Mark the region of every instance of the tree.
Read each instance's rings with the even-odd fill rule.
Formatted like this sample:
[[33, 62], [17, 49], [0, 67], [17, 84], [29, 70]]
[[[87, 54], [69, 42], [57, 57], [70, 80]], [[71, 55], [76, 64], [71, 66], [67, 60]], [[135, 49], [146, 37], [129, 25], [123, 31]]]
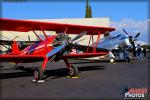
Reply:
[[89, 6], [89, 18], [92, 18], [92, 9], [90, 5]]
[[86, 11], [85, 18], [92, 18], [92, 10], [90, 5], [89, 4], [88, 0], [86, 0]]

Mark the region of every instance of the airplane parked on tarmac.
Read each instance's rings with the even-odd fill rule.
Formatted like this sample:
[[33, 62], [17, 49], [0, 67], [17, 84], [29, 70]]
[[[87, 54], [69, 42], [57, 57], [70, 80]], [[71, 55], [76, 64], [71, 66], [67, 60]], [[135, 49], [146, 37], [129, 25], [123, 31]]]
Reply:
[[121, 34], [120, 34], [114, 37], [110, 36], [108, 36], [104, 38], [98, 43], [98, 47], [107, 49], [108, 51], [109, 49], [110, 55], [110, 62], [114, 62], [116, 60], [124, 60], [129, 62], [130, 59], [129, 54], [131, 51], [133, 54], [133, 56], [136, 56], [136, 49], [135, 42], [139, 36], [140, 34], [141, 33], [137, 33], [134, 37], [130, 35], [123, 29], [123, 30], [126, 34], [127, 35]]
[[[34, 81], [38, 82], [42, 80], [43, 81], [44, 80], [43, 76], [44, 72], [46, 69], [46, 64], [47, 64], [49, 60], [50, 62], [55, 61], [64, 60], [64, 61], [67, 66], [69, 74], [71, 77], [76, 76], [78, 75], [78, 71], [77, 67], [71, 65], [68, 61], [68, 59], [79, 58], [84, 58], [95, 57], [105, 55], [107, 55], [109, 50], [97, 48], [99, 40], [100, 40], [100, 34], [105, 34], [107, 30], [108, 31], [110, 32], [116, 29], [108, 27], [89, 26], [81, 25], [64, 24], [58, 23], [45, 22], [33, 21], [20, 20], [8, 19], [2, 19], [4, 18], [0, 19], [0, 30], [24, 32], [23, 34], [26, 34], [26, 32], [33, 31], [33, 34], [35, 34], [39, 40], [33, 44], [31, 44], [25, 48], [24, 49], [20, 49], [18, 45], [17, 41], [12, 41], [11, 48], [11, 52], [10, 52], [6, 54], [0, 54], [0, 62], [13, 62], [17, 64], [20, 63], [25, 63], [43, 61], [42, 65], [34, 70]], [[71, 50], [76, 47], [76, 43], [75, 40], [77, 40], [83, 36], [85, 35], [90, 35], [90, 38], [91, 38], [93, 38], [93, 35], [98, 35], [97, 38], [97, 42], [92, 46], [88, 46], [87, 51], [88, 52], [84, 52], [75, 54], [71, 54]], [[46, 31], [56, 31], [57, 35], [53, 35], [49, 36], [44, 32]], [[38, 34], [37, 35], [36, 30], [41, 31], [42, 31], [44, 36], [45, 36], [45, 39], [40, 38]], [[68, 35], [69, 34], [78, 34], [73, 38], [71, 39]], [[88, 48], [92, 48], [91, 52], [90, 50], [89, 52]], [[91, 41], [91, 39], [89, 39], [89, 44]]]
[[[112, 37], [114, 36], [107, 36], [102, 39], [98, 42], [98, 44], [97, 48], [106, 49], [109, 51], [109, 56], [108, 54], [109, 60], [110, 63], [114, 63], [117, 60], [124, 60], [129, 62], [130, 58], [129, 57], [129, 52], [132, 52], [134, 57], [135, 55], [136, 57], [136, 49], [135, 42], [139, 36], [140, 34], [141, 33], [137, 33], [134, 37], [130, 35], [123, 29], [123, 32], [124, 30], [125, 34], [120, 34], [116, 36]], [[80, 46], [80, 50], [83, 50], [83, 48], [85, 49], [88, 47], [83, 45], [77, 45], [79, 46], [78, 48], [78, 50]], [[95, 43], [91, 45], [96, 45], [96, 43]]]

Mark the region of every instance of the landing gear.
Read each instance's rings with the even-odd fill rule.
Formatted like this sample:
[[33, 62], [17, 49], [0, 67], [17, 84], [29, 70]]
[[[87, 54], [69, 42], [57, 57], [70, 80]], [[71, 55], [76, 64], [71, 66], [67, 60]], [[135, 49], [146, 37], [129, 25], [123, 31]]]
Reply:
[[109, 62], [110, 64], [114, 64], [116, 61], [114, 57], [110, 57]]
[[34, 71], [34, 80], [36, 81], [44, 79], [43, 78], [43, 73], [42, 68], [36, 68]]
[[48, 58], [45, 58], [43, 63], [41, 68], [41, 65], [40, 67], [35, 69], [34, 72], [34, 77], [33, 82], [45, 82], [43, 78], [45, 78], [43, 76], [44, 70], [45, 72], [46, 65], [48, 61]]
[[109, 62], [110, 64], [114, 64], [116, 61], [114, 54], [110, 51], [109, 52]]
[[69, 76], [71, 77], [78, 76], [78, 68], [74, 66], [70, 66], [69, 69]]
[[64, 61], [67, 66], [70, 78], [71, 77], [77, 77], [78, 75], [78, 68], [74, 66], [73, 66], [69, 63], [67, 59], [64, 59]]
[[42, 68], [36, 68], [34, 71], [34, 77], [33, 82], [45, 82], [43, 78], [43, 72]]

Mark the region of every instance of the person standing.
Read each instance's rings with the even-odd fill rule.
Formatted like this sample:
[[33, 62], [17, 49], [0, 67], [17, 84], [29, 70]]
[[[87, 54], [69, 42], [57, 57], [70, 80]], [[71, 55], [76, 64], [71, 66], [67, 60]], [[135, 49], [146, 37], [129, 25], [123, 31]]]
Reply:
[[137, 56], [138, 60], [139, 60], [143, 59], [141, 57], [141, 49], [140, 44], [137, 44]]
[[144, 59], [146, 56], [146, 50], [147, 49], [143, 48]]

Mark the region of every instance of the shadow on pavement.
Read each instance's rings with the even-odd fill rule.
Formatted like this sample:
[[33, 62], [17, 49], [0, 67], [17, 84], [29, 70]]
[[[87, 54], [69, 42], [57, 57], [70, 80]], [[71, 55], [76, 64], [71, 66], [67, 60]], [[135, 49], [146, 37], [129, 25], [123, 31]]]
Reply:
[[[32, 67], [28, 68], [24, 68], [23, 66], [19, 66], [17, 70], [20, 70], [24, 72], [13, 72], [7, 73], [9, 72], [5, 73], [0, 73], [0, 79], [6, 79], [13, 78], [26, 77], [33, 76], [33, 73], [35, 68], [30, 68]], [[46, 70], [44, 73], [45, 77], [43, 78], [45, 79], [49, 77], [52, 77], [52, 79], [64, 77], [68, 75], [68, 71], [67, 68], [58, 68], [60, 69]], [[83, 71], [88, 71], [97, 70], [101, 70], [106, 68], [106, 66], [81, 66], [83, 67], [78, 67], [79, 73]], [[0, 71], [5, 70], [9, 70], [7, 69], [0, 69]]]

